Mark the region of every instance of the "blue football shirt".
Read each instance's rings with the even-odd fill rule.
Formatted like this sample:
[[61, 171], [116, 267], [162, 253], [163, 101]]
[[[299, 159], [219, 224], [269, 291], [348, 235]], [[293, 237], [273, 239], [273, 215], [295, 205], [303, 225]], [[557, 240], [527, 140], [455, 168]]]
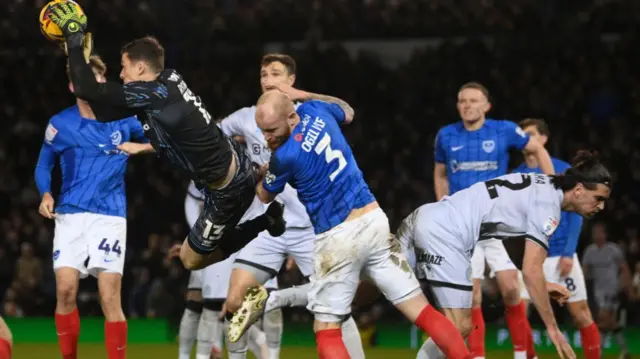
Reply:
[[89, 119], [82, 118], [76, 105], [57, 114], [51, 118], [45, 132], [45, 137], [38, 160], [35, 172], [36, 183], [41, 195], [51, 191], [51, 172], [58, 158], [62, 174], [62, 186], [56, 202], [55, 212], [63, 214], [88, 212], [122, 217], [126, 217], [125, 173], [128, 155], [117, 149], [118, 145], [124, 142], [149, 142], [144, 136], [141, 124], [134, 116], [113, 122], [104, 123]]
[[338, 105], [319, 101], [307, 101], [296, 109], [301, 120], [285, 143], [272, 153], [269, 170], [263, 184], [265, 189], [273, 194], [282, 192], [286, 183], [290, 183], [298, 192], [299, 199], [304, 205], [311, 219], [316, 233], [322, 233], [344, 222], [353, 209], [361, 208], [376, 200], [365, 181], [351, 150], [338, 125], [345, 121], [345, 113]]
[[461, 121], [441, 128], [436, 137], [435, 156], [435, 161], [446, 165], [449, 188], [449, 195], [466, 188], [478, 182], [484, 181], [507, 174], [510, 149], [521, 150], [525, 147], [529, 140], [529, 136], [512, 121], [486, 119], [484, 124], [480, 129], [473, 131], [466, 130]]

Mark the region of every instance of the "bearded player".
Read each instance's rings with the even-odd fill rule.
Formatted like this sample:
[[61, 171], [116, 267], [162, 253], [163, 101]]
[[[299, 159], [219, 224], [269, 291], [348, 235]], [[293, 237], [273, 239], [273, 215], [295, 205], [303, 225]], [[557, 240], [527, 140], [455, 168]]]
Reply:
[[[79, 280], [89, 274], [97, 277], [101, 307], [105, 317], [105, 341], [108, 359], [125, 358], [127, 335], [127, 324], [121, 305], [121, 286], [126, 247], [126, 202], [124, 178], [128, 156], [116, 147], [122, 143], [130, 140], [146, 143], [141, 124], [133, 117], [107, 123], [96, 121], [92, 105], [77, 97], [76, 105], [61, 112], [51, 118], [45, 132], [45, 136], [35, 171], [35, 181], [42, 198], [39, 213], [46, 218], [55, 220], [55, 232], [53, 246], [53, 262], [57, 289], [56, 298], [55, 323], [61, 353], [64, 359], [77, 359], [77, 345], [80, 332], [80, 321], [76, 303]], [[62, 187], [56, 203], [52, 194], [51, 183], [51, 172], [59, 158], [62, 175]], [[98, 56], [92, 56], [88, 63], [97, 82], [104, 83], [106, 67]], [[74, 94], [74, 87], [70, 82], [69, 89]]]
[[[485, 114], [491, 109], [488, 90], [483, 85], [472, 82], [463, 85], [458, 92], [457, 107], [461, 121], [442, 127], [437, 135], [435, 150], [434, 183], [436, 199], [440, 200], [447, 195], [451, 195], [476, 183], [506, 174], [509, 160], [509, 149], [524, 151], [536, 158], [543, 172], [547, 174], [553, 174], [553, 166], [547, 151], [536, 139], [532, 139], [513, 122], [488, 119]], [[484, 277], [485, 259], [496, 276], [506, 310], [506, 319], [514, 348], [515, 359], [524, 359], [526, 355], [526, 325], [527, 319], [524, 304], [521, 300], [518, 279], [518, 272], [498, 237], [478, 242], [473, 253], [472, 267], [474, 300], [472, 313], [473, 329], [468, 338], [469, 347], [476, 358], [484, 358], [485, 354], [484, 344], [485, 326], [481, 306], [482, 293], [481, 282]]]
[[[259, 99], [256, 111], [256, 121], [273, 153], [265, 179], [256, 192], [264, 203], [275, 198], [289, 182], [297, 187], [299, 199], [305, 206], [313, 224], [316, 235], [314, 253], [314, 270], [312, 275], [308, 309], [315, 314], [314, 326], [319, 356], [324, 359], [341, 359], [350, 357], [342, 340], [341, 324], [348, 315], [362, 274], [371, 278], [386, 296], [407, 318], [434, 338], [451, 359], [470, 358], [463, 340], [453, 324], [427, 302], [412, 271], [408, 267], [406, 260], [390, 234], [388, 220], [366, 184], [339, 126], [350, 123], [354, 116], [353, 108], [341, 99], [298, 90], [288, 86], [280, 86], [278, 91], [268, 91]], [[295, 110], [293, 100], [307, 101]], [[245, 314], [241, 311], [234, 318], [240, 321]]]
[[282, 234], [285, 226], [280, 205], [274, 202], [266, 213], [241, 225], [236, 225], [255, 197], [255, 185], [261, 174], [253, 165], [239, 144], [225, 136], [212, 120], [211, 116], [199, 97], [190, 90], [180, 74], [174, 70], [164, 68], [164, 49], [154, 37], [146, 37], [135, 40], [122, 48], [122, 70], [120, 74], [124, 84], [97, 82], [83, 57], [84, 37], [87, 21], [85, 16], [79, 14], [77, 8], [64, 1], [51, 5], [50, 20], [62, 29], [68, 51], [71, 76], [77, 97], [98, 103], [107, 109], [97, 119], [102, 122], [113, 121], [115, 113], [121, 117], [135, 115], [142, 122], [146, 137], [150, 138], [150, 144], [141, 145], [124, 143], [119, 148], [129, 153], [158, 152], [193, 180], [206, 196], [204, 210], [181, 247], [180, 257], [186, 268], [191, 270], [203, 268], [208, 265], [224, 259], [241, 248], [266, 228], [273, 237]]
[[[264, 232], [260, 233], [257, 238], [241, 250], [234, 262], [225, 308], [230, 312], [236, 312], [241, 306], [248, 288], [266, 283], [270, 278], [275, 278], [288, 256], [292, 257], [298, 266], [303, 276], [308, 277], [313, 273], [313, 245], [315, 237], [314, 230], [304, 206], [298, 198], [296, 190], [291, 185], [286, 185], [283, 191], [275, 198], [284, 205], [284, 216], [287, 226], [284, 234], [276, 238]], [[272, 153], [255, 121], [256, 106], [240, 109], [221, 121], [220, 125], [224, 133], [229, 136], [242, 136], [252, 161], [261, 165], [268, 164]], [[261, 88], [263, 93], [284, 86], [291, 86], [295, 83], [296, 73], [296, 61], [286, 54], [267, 54], [262, 59], [260, 65]], [[262, 321], [269, 349], [269, 359], [277, 359], [279, 355], [282, 330], [282, 315], [279, 309], [265, 314]], [[352, 359], [365, 358], [357, 326], [352, 317], [348, 316], [342, 325], [344, 342]], [[230, 330], [229, 341], [230, 358], [234, 351], [246, 354], [247, 340], [240, 331]], [[245, 357], [240, 355], [231, 358], [240, 359]], [[267, 291], [258, 294], [265, 296]]]

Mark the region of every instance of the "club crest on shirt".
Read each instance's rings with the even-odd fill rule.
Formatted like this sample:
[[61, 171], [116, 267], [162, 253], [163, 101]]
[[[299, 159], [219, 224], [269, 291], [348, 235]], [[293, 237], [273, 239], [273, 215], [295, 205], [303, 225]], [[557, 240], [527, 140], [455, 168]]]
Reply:
[[483, 150], [487, 153], [491, 153], [495, 148], [495, 141], [493, 140], [487, 140], [482, 142], [482, 146]]
[[45, 140], [48, 144], [52, 144], [53, 139], [54, 139], [57, 134], [58, 130], [50, 123], [47, 127], [45, 133]]
[[122, 140], [122, 135], [120, 131], [115, 131], [110, 135], [111, 143], [116, 146], [120, 145]]
[[551, 236], [557, 228], [559, 223], [558, 219], [552, 217], [548, 217], [548, 218], [544, 224], [543, 229], [543, 234], [547, 237], [551, 237]]

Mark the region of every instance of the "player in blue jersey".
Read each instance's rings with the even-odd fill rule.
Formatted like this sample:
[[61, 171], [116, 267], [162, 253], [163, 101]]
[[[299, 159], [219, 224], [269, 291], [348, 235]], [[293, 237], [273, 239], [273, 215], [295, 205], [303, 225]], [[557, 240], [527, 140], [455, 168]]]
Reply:
[[[264, 232], [242, 249], [235, 260], [228, 288], [224, 293], [226, 299], [224, 306], [228, 312], [237, 312], [243, 304], [250, 304], [244, 301], [248, 288], [260, 284], [268, 288], [268, 279], [275, 276], [283, 265], [288, 254], [294, 259], [302, 275], [307, 278], [313, 274], [313, 253], [315, 234], [313, 226], [304, 206], [298, 199], [297, 192], [288, 184], [282, 193], [277, 196], [276, 200], [282, 203], [285, 209], [284, 218], [287, 223], [285, 233], [279, 237], [273, 237]], [[272, 153], [255, 121], [256, 105], [240, 109], [221, 121], [220, 125], [227, 136], [241, 136], [253, 162], [260, 164], [269, 164]], [[264, 56], [260, 64], [260, 82], [263, 93], [275, 89], [278, 84], [294, 85], [297, 67], [294, 59], [288, 55], [271, 53]], [[267, 359], [277, 359], [279, 355], [282, 327], [281, 310], [274, 310], [260, 315], [269, 346], [269, 355]], [[342, 325], [342, 334], [345, 345], [352, 359], [365, 358], [359, 331], [353, 318], [349, 317]], [[247, 349], [247, 335], [243, 335], [239, 327], [229, 325], [229, 339], [227, 349], [231, 359], [243, 359]], [[258, 213], [264, 210], [253, 206], [245, 216], [253, 210]], [[302, 286], [301, 291], [309, 287], [309, 283]], [[210, 271], [205, 271], [210, 275], [218, 275]], [[264, 203], [257, 201], [262, 208]], [[219, 265], [219, 270], [226, 270]]]
[[[105, 341], [109, 359], [125, 358], [127, 324], [121, 305], [121, 285], [126, 249], [126, 202], [124, 178], [128, 156], [117, 147], [127, 141], [146, 142], [141, 124], [133, 117], [107, 123], [98, 122], [89, 103], [78, 98], [75, 105], [53, 116], [49, 121], [35, 171], [35, 180], [42, 198], [39, 211], [44, 217], [55, 220], [55, 232], [53, 246], [53, 261], [57, 290], [57, 299], [55, 319], [60, 348], [63, 358], [76, 358], [80, 323], [76, 302], [79, 280], [89, 274], [97, 277], [100, 301], [105, 318]], [[59, 158], [62, 175], [62, 186], [56, 202], [53, 197], [51, 186], [51, 172]], [[92, 56], [89, 62], [97, 81], [105, 82], [106, 67], [99, 57]], [[73, 92], [73, 85], [69, 82], [69, 89]]]
[[[509, 160], [509, 150], [523, 150], [537, 160], [544, 173], [553, 175], [553, 167], [548, 152], [536, 139], [532, 139], [513, 122], [486, 118], [486, 114], [491, 108], [488, 90], [481, 84], [472, 82], [463, 85], [458, 92], [457, 108], [461, 121], [442, 127], [437, 135], [435, 149], [434, 184], [436, 199], [440, 200], [446, 195], [451, 195], [478, 182], [488, 180], [506, 174]], [[485, 328], [481, 308], [481, 281], [484, 277], [485, 258], [496, 277], [507, 310], [506, 317], [517, 359], [525, 356], [526, 335], [522, 323], [527, 320], [524, 305], [521, 300], [518, 283], [518, 271], [510, 259], [500, 239], [491, 239], [478, 242], [473, 253], [472, 263], [473, 289], [473, 329], [468, 339], [470, 349], [476, 358], [485, 358], [484, 344]]]
[[[288, 85], [280, 84], [277, 91], [269, 91], [259, 98], [256, 113], [256, 121], [272, 151], [269, 171], [256, 192], [264, 203], [272, 201], [288, 183], [298, 190], [298, 195], [311, 219], [316, 235], [314, 254], [314, 272], [311, 278], [308, 309], [315, 314], [314, 328], [320, 359], [341, 359], [350, 357], [341, 338], [341, 322], [350, 314], [351, 305], [362, 274], [371, 278], [390, 301], [411, 321], [430, 335], [449, 358], [466, 358], [470, 355], [453, 323], [429, 305], [397, 242], [390, 232], [388, 220], [366, 183], [349, 146], [339, 127], [352, 121], [355, 112], [347, 103], [334, 97], [315, 94], [295, 89]], [[296, 100], [307, 101], [295, 110], [292, 102]], [[233, 318], [240, 320], [246, 315], [240, 311]]]
[[[580, 330], [582, 347], [584, 348], [587, 359], [599, 359], [601, 354], [599, 332], [587, 303], [587, 289], [581, 266], [576, 253], [576, 249], [583, 221], [581, 216], [574, 212], [562, 212], [560, 223], [549, 242], [548, 256], [544, 263], [543, 269], [547, 282], [563, 284], [572, 294], [568, 301], [567, 307], [577, 328]], [[543, 146], [547, 143], [549, 135], [548, 125], [542, 119], [527, 119], [520, 122], [519, 126], [532, 138], [537, 139]], [[530, 154], [525, 154], [525, 162], [513, 170], [513, 172], [531, 173], [541, 173], [537, 159]], [[552, 158], [555, 173], [564, 173], [571, 165], [556, 158]], [[527, 358], [535, 357], [534, 345], [530, 327], [528, 329]], [[529, 294], [523, 285], [521, 296], [529, 304]]]

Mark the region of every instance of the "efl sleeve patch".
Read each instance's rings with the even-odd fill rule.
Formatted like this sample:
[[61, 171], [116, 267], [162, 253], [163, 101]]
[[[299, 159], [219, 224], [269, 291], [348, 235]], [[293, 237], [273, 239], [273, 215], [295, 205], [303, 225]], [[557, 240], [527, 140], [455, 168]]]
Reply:
[[49, 143], [47, 144], [52, 144], [53, 141], [57, 134], [58, 130], [50, 123], [49, 123], [45, 131], [45, 142]]
[[559, 222], [559, 220], [553, 217], [548, 217], [544, 224], [543, 229], [543, 233], [548, 239], [554, 233], [558, 226]]

